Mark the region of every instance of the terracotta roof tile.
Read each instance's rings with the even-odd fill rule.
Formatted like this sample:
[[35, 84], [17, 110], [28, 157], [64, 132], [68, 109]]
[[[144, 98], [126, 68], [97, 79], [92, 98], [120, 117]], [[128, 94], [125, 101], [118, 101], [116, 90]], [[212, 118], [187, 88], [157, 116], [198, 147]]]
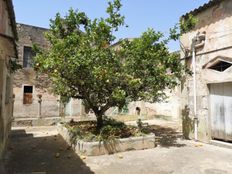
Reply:
[[189, 14], [196, 15], [201, 12], [220, 3], [223, 1], [226, 1], [224, 0], [211, 0], [207, 3], [206, 3], [199, 7], [183, 15], [182, 18], [183, 18], [189, 15]]

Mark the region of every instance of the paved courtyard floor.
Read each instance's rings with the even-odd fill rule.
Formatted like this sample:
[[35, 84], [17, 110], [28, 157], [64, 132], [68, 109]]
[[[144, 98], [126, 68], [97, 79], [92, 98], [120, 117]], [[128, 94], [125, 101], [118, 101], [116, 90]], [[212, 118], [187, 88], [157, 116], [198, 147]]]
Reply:
[[9, 147], [9, 154], [7, 160], [7, 169], [9, 174], [94, 174], [92, 173], [101, 174], [232, 174], [232, 150], [215, 146], [193, 142], [194, 141], [185, 141], [178, 138], [174, 142], [167, 144], [163, 144], [153, 149], [134, 151], [94, 157], [78, 156], [73, 152], [62, 138], [62, 137], [58, 135], [55, 127], [42, 127], [38, 128], [18, 128], [13, 130]]

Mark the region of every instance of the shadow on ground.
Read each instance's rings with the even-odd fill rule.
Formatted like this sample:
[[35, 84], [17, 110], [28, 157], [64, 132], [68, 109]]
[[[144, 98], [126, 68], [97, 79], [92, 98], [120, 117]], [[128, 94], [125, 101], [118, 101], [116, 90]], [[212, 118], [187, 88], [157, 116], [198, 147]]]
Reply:
[[89, 167], [87, 167], [83, 160], [77, 155], [75, 153], [64, 140], [60, 135], [37, 137], [35, 137], [31, 134], [26, 134], [24, 130], [13, 130], [11, 137], [11, 142], [9, 145], [9, 158], [7, 161], [6, 167], [9, 174], [27, 174], [39, 172], [45, 174], [93, 174]]
[[157, 138], [158, 144], [163, 147], [181, 147], [185, 146], [185, 144], [179, 143], [177, 140], [182, 138], [183, 136], [181, 132], [179, 132], [175, 129], [167, 127], [163, 127], [158, 125], [154, 125], [152, 126], [151, 127], [154, 134], [155, 132], [155, 134]]

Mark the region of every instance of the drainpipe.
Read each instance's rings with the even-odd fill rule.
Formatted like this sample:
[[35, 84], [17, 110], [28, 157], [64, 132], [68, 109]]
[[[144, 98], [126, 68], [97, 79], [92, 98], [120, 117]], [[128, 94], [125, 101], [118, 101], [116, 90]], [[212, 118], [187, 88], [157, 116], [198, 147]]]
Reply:
[[196, 142], [198, 139], [198, 125], [197, 110], [197, 101], [196, 86], [196, 58], [195, 45], [193, 45], [192, 54], [192, 58], [193, 74], [193, 92], [194, 108], [194, 138]]
[[194, 137], [195, 141], [198, 141], [198, 124], [197, 107], [197, 96], [196, 79], [196, 49], [203, 47], [205, 44], [205, 33], [199, 34], [199, 33], [193, 38], [192, 45], [192, 59], [193, 75], [193, 92], [194, 108]]

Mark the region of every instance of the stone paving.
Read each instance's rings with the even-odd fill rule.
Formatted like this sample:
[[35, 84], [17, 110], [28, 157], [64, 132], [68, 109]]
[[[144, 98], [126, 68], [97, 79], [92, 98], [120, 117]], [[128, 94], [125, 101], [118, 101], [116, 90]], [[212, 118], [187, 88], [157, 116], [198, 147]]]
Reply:
[[7, 161], [8, 174], [90, 174], [94, 173], [99, 174], [232, 174], [232, 150], [215, 146], [193, 142], [194, 141], [185, 141], [180, 139], [176, 139], [175, 143], [163, 144], [153, 149], [134, 151], [94, 157], [88, 157], [76, 155], [69, 147], [63, 139], [58, 135], [55, 127], [42, 127], [38, 128], [21, 128], [14, 129], [11, 138], [11, 143], [9, 147], [9, 153]]
[[94, 171], [99, 174], [232, 174], [232, 150], [228, 149], [224, 149], [219, 147], [191, 142], [179, 141], [185, 146], [177, 147], [158, 147], [158, 148], [140, 151], [134, 151], [117, 154], [110, 156], [89, 157], [85, 161], [90, 168]]

